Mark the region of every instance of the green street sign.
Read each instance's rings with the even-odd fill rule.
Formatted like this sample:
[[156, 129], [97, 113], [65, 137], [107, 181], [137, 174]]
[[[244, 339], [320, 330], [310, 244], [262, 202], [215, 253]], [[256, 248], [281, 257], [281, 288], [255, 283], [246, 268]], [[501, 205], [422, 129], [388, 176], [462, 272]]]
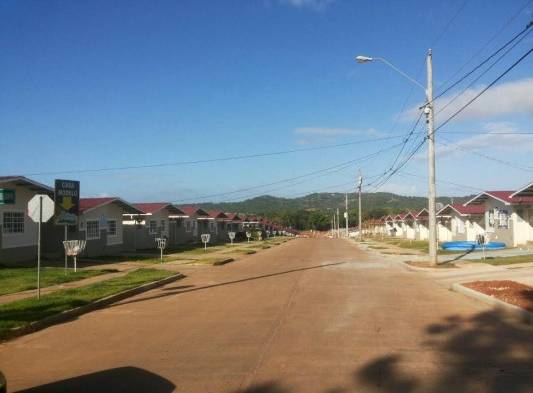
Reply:
[[0, 205], [11, 204], [15, 204], [15, 199], [16, 201], [15, 194], [15, 190], [13, 189], [0, 189]]

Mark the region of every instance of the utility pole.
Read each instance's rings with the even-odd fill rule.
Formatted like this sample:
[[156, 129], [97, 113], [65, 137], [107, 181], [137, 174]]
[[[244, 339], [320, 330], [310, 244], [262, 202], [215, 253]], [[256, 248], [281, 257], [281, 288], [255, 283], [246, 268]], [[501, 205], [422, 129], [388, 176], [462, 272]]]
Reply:
[[426, 92], [427, 98], [427, 103], [424, 109], [426, 115], [428, 134], [428, 170], [429, 186], [428, 199], [429, 221], [429, 256], [431, 265], [437, 265], [437, 242], [436, 219], [436, 196], [435, 163], [435, 145], [434, 122], [433, 82], [432, 57], [432, 52], [429, 48], [427, 56], [427, 88]]
[[336, 227], [335, 214], [335, 210], [333, 213], [333, 218], [332, 235], [334, 237], [336, 237]]
[[348, 208], [348, 193], [346, 193], [345, 196], [345, 213], [346, 231], [346, 235], [347, 239], [349, 237], [349, 233]]
[[340, 234], [340, 229], [339, 212], [339, 208], [337, 208], [337, 237], [341, 237], [340, 235], [341, 233]]
[[358, 182], [358, 214], [359, 234], [359, 240], [362, 240], [362, 214], [361, 195], [362, 189], [363, 177], [361, 173], [361, 171], [359, 171]]

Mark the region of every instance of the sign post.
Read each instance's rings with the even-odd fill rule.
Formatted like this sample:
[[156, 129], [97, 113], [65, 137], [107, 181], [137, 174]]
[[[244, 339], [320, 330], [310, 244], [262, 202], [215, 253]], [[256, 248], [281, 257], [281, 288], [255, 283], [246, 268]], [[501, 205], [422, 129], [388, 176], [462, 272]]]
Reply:
[[41, 254], [41, 224], [48, 221], [54, 215], [54, 203], [48, 195], [42, 194], [36, 194], [28, 203], [28, 215], [34, 222], [38, 223], [37, 262], [37, 298], [40, 299], [40, 276]]
[[[56, 225], [64, 225], [64, 241], [68, 241], [68, 225], [77, 225], [78, 221], [79, 209], [80, 181], [56, 179], [55, 182], [55, 199]], [[65, 253], [65, 273], [67, 272], [68, 264], [67, 253]]]
[[236, 233], [232, 231], [231, 231], [227, 233], [229, 234], [228, 235], [230, 239], [231, 243], [232, 246], [233, 244], [233, 242], [235, 238]]
[[252, 234], [251, 233], [250, 231], [246, 231], [247, 242], [250, 242], [250, 238]]
[[207, 249], [207, 244], [210, 240], [210, 234], [201, 234], [201, 239], [204, 244], [204, 253]]
[[160, 258], [161, 264], [163, 261], [163, 251], [166, 247], [167, 239], [163, 237], [159, 238], [157, 238], [155, 239], [158, 247], [160, 250]]

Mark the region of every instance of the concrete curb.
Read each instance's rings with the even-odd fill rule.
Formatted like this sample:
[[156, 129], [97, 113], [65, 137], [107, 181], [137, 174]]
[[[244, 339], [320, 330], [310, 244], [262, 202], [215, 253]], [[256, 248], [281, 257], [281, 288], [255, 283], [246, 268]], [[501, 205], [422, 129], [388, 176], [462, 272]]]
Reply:
[[124, 299], [150, 290], [170, 283], [185, 277], [182, 273], [178, 273], [160, 280], [147, 283], [140, 286], [123, 291], [103, 298], [95, 301], [89, 304], [72, 309], [64, 311], [58, 314], [52, 315], [41, 320], [30, 323], [29, 325], [13, 329], [6, 333], [0, 340], [0, 342], [4, 342], [8, 340], [41, 330], [53, 325], [67, 321], [81, 315], [95, 310]]
[[533, 312], [528, 311], [512, 304], [510, 304], [496, 298], [466, 287], [458, 283], [455, 283], [451, 285], [450, 289], [454, 291], [487, 304], [495, 306], [498, 309], [512, 316], [517, 317], [523, 321], [529, 323], [533, 323]]
[[214, 262], [213, 265], [214, 266], [221, 266], [235, 261], [235, 259], [233, 258], [227, 258], [222, 260]]

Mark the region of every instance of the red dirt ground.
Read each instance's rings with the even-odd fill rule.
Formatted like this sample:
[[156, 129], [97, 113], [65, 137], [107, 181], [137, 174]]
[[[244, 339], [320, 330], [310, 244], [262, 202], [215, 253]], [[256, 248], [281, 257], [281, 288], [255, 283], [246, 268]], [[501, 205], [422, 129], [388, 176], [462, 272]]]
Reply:
[[507, 280], [499, 280], [495, 281], [480, 281], [467, 283], [463, 285], [469, 288], [522, 308], [533, 312], [533, 288], [523, 284]]

